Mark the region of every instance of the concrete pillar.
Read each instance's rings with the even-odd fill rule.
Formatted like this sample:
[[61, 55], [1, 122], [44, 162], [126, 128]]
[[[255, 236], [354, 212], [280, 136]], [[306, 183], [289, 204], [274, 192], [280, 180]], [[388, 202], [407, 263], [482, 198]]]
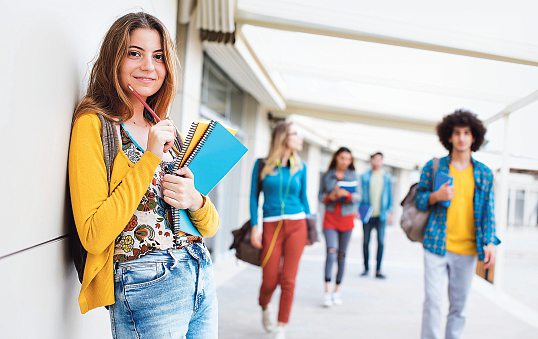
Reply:
[[531, 225], [530, 221], [531, 221], [532, 210], [533, 206], [532, 203], [533, 201], [532, 196], [533, 192], [531, 188], [527, 187], [526, 187], [524, 191], [525, 191], [524, 207], [523, 214], [523, 226], [527, 227]]
[[[242, 161], [243, 165], [242, 193], [241, 194], [242, 203], [240, 208], [240, 212], [244, 217], [245, 220], [250, 218], [249, 211], [249, 204], [251, 181], [252, 172], [255, 160], [258, 158], [266, 157], [268, 153], [271, 135], [271, 130], [266, 108], [262, 106], [251, 96], [247, 95], [245, 101], [245, 110], [243, 116], [243, 126], [244, 136], [243, 141], [248, 150]], [[261, 219], [261, 207], [263, 203], [263, 194], [259, 201], [259, 205], [260, 209], [258, 214]]]
[[515, 214], [516, 216], [516, 195], [517, 187], [511, 187], [513, 188], [508, 188], [507, 197], [509, 197], [507, 204], [506, 226], [508, 229], [512, 224], [512, 228], [513, 227], [517, 226], [515, 221], [516, 219]]
[[[497, 234], [501, 239], [507, 228], [508, 195], [509, 159], [509, 143], [510, 141], [509, 114], [504, 115], [504, 139], [502, 164], [500, 172], [498, 193], [496, 198], [497, 206], [496, 210]], [[502, 245], [496, 248], [495, 282], [495, 286], [499, 289], [503, 289], [502, 288], [504, 257], [504, 250]], [[515, 198], [510, 200], [515, 201]]]
[[179, 76], [179, 85], [175, 100], [171, 109], [171, 116], [174, 121], [182, 133], [186, 133], [191, 123], [199, 118], [203, 64], [203, 49], [198, 30], [196, 26], [196, 12], [194, 11], [188, 24], [178, 24], [177, 33], [176, 46], [180, 63]]
[[397, 169], [395, 172], [395, 178], [393, 190], [393, 225], [398, 226], [402, 213], [402, 208], [400, 203], [403, 199], [407, 193], [411, 184], [411, 171], [404, 169]]
[[319, 191], [320, 177], [320, 173], [322, 166], [321, 159], [322, 161], [321, 146], [314, 144], [309, 144], [307, 151], [306, 159], [304, 159], [307, 165], [307, 195], [312, 215], [319, 211], [318, 193]]

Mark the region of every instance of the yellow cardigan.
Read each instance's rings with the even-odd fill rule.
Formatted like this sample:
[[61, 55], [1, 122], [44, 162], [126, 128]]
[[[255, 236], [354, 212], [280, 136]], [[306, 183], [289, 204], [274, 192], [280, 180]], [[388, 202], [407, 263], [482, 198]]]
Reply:
[[[68, 169], [72, 207], [77, 230], [82, 244], [88, 252], [79, 299], [80, 311], [85, 313], [94, 308], [114, 304], [113, 256], [115, 239], [123, 230], [132, 216], [143, 196], [147, 190], [161, 159], [150, 151], [146, 151], [137, 163], [133, 164], [121, 149], [115, 159], [109, 188], [103, 154], [103, 147], [101, 139], [101, 122], [95, 113], [88, 113], [79, 117], [74, 123], [71, 138]], [[208, 197], [204, 197], [204, 204], [199, 210], [189, 213], [193, 223], [204, 237], [212, 237], [216, 232], [220, 223], [218, 213]]]

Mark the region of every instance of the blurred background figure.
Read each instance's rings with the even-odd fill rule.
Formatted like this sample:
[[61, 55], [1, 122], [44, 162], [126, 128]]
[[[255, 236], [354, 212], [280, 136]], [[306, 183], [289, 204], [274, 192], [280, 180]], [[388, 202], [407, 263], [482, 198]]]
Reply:
[[364, 235], [363, 240], [363, 248], [364, 270], [361, 276], [367, 276], [369, 273], [369, 245], [372, 229], [376, 229], [377, 237], [376, 272], [374, 277], [385, 280], [386, 276], [381, 271], [381, 267], [384, 249], [385, 227], [387, 222], [392, 224], [392, 191], [391, 176], [383, 170], [383, 153], [377, 152], [370, 156], [371, 169], [365, 172], [361, 177], [362, 193], [362, 204], [369, 205], [372, 209], [370, 218], [363, 226]]
[[[289, 122], [280, 122], [274, 128], [268, 156], [266, 160], [257, 160], [252, 173], [250, 206], [252, 233], [251, 238], [252, 245], [262, 249], [262, 282], [259, 294], [259, 304], [262, 309], [262, 325], [267, 332], [274, 332], [276, 339], [285, 339], [284, 326], [288, 323], [294, 296], [295, 282], [301, 256], [307, 241], [307, 234], [306, 215], [310, 213], [306, 192], [307, 187], [306, 166], [297, 153], [303, 148], [303, 140], [294, 125]], [[273, 293], [279, 284], [281, 288], [281, 292], [278, 316], [278, 324], [275, 328], [269, 306]], [[258, 226], [258, 203], [260, 190], [264, 197], [263, 211], [263, 233]]]
[[[346, 253], [352, 232], [360, 198], [360, 187], [358, 178], [355, 170], [352, 152], [347, 147], [340, 147], [333, 155], [327, 171], [322, 175], [319, 194], [319, 199], [325, 206], [325, 212], [323, 222], [323, 231], [326, 242], [325, 283], [324, 307], [329, 307], [333, 305], [342, 304], [340, 289], [344, 274]], [[337, 272], [334, 288], [331, 283], [335, 261], [337, 264]]]
[[[485, 268], [491, 268], [495, 262], [494, 248], [499, 242], [495, 234], [495, 214], [493, 180], [493, 173], [490, 168], [472, 157], [471, 153], [479, 150], [485, 140], [486, 128], [476, 115], [468, 111], [459, 110], [444, 117], [436, 128], [440, 143], [449, 151], [448, 155], [438, 160], [437, 172], [435, 174], [432, 159], [423, 168], [416, 196], [417, 208], [424, 211], [430, 209], [431, 214], [424, 233], [424, 277], [425, 295], [423, 311], [421, 339], [441, 339], [441, 309], [443, 296], [447, 291], [448, 284], [449, 313], [447, 318], [445, 339], [456, 339], [461, 337], [465, 321], [464, 310], [476, 266], [477, 257], [485, 263]], [[439, 182], [440, 176], [449, 179]]]

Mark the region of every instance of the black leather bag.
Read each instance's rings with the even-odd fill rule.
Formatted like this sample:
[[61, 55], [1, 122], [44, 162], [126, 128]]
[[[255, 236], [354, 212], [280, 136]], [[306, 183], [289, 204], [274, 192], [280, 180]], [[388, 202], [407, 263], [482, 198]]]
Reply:
[[[239, 259], [246, 262], [257, 266], [261, 266], [261, 249], [258, 249], [251, 245], [250, 239], [251, 229], [250, 220], [248, 220], [239, 228], [232, 231], [233, 239], [230, 249], [235, 249], [236, 251], [235, 256]], [[261, 191], [262, 180], [261, 182], [261, 172], [265, 164], [265, 159], [261, 158], [258, 161], [258, 191], [257, 193], [259, 198]]]
[[233, 238], [233, 242], [229, 249], [236, 249], [235, 255], [238, 259], [257, 266], [261, 266], [261, 250], [256, 248], [251, 244], [250, 239], [251, 230], [250, 221], [247, 221], [238, 229], [232, 231]]
[[319, 242], [319, 238], [317, 228], [317, 215], [313, 214], [314, 215], [309, 215], [306, 217], [307, 229], [307, 243], [308, 245], [312, 245], [317, 242]]

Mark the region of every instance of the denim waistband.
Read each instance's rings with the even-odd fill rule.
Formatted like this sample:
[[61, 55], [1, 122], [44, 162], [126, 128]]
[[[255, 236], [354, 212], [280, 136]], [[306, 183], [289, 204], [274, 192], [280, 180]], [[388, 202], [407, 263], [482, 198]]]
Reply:
[[175, 267], [179, 261], [191, 259], [199, 261], [203, 260], [207, 261], [210, 260], [208, 251], [205, 243], [202, 242], [198, 243], [194, 243], [188, 246], [178, 249], [171, 248], [166, 250], [152, 250], [141, 257], [136, 259], [124, 262], [114, 262], [114, 271], [119, 267], [127, 266], [131, 264], [142, 263], [173, 263]]

